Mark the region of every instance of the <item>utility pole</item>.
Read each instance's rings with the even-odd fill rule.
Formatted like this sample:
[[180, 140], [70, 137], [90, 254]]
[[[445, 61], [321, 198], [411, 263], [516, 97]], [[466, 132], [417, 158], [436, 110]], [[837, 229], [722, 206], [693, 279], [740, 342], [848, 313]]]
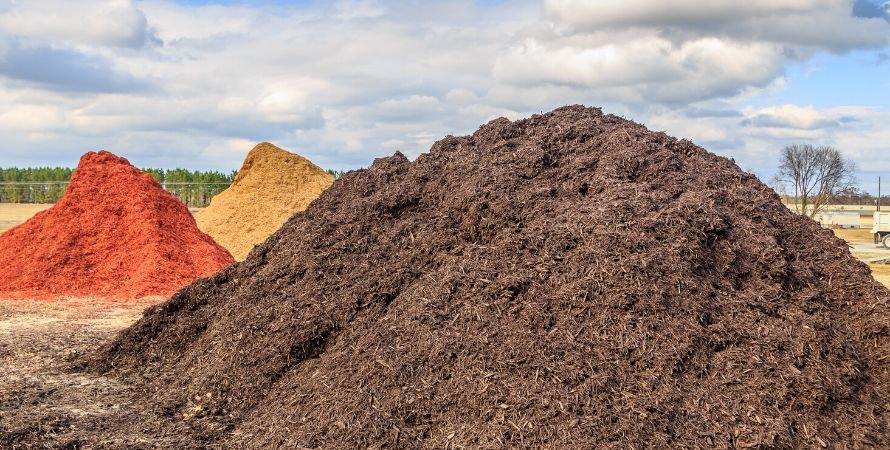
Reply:
[[876, 207], [876, 211], [880, 211], [881, 209], [881, 178], [879, 175], [878, 182], [878, 193]]

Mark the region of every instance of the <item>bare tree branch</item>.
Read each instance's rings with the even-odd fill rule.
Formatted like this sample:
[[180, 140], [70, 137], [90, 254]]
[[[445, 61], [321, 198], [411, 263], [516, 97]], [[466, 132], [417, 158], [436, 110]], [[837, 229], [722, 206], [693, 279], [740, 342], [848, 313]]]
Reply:
[[848, 189], [854, 185], [854, 178], [855, 166], [849, 161], [843, 158], [839, 150], [829, 146], [814, 147], [808, 144], [794, 144], [783, 147], [776, 182], [792, 186], [791, 193], [795, 199], [795, 212], [806, 215], [812, 218], [833, 199], [837, 192]]

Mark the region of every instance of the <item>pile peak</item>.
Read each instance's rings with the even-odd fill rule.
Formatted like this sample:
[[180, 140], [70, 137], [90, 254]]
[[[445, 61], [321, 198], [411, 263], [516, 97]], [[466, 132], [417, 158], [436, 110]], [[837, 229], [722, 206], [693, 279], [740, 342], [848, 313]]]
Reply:
[[105, 347], [91, 363], [93, 368], [136, 377], [150, 395], [144, 409], [166, 411], [170, 420], [150, 424], [155, 434], [190, 436], [185, 446], [251, 448], [821, 448], [883, 448], [890, 440], [886, 395], [890, 387], [890, 295], [829, 231], [785, 208], [776, 193], [729, 161], [692, 144], [592, 108], [568, 107], [520, 121], [493, 120], [470, 136], [446, 137], [412, 163], [400, 155], [379, 159], [368, 169], [348, 173], [238, 265], [176, 294]]
[[211, 275], [234, 261], [230, 254], [198, 229], [188, 209], [150, 176], [131, 165], [128, 160], [104, 150], [83, 155], [62, 198], [52, 207], [0, 236], [0, 298], [101, 297], [119, 299], [131, 299], [150, 296], [167, 296], [199, 277]]
[[79, 166], [84, 164], [99, 163], [106, 161], [112, 161], [123, 164], [128, 165], [130, 164], [126, 158], [118, 156], [107, 150], [101, 150], [97, 151], [87, 151], [80, 159]]
[[287, 151], [267, 142], [261, 142], [250, 151], [230, 187], [212, 199], [211, 204], [195, 216], [199, 227], [231, 252], [236, 259], [243, 260], [252, 248], [270, 236], [295, 213], [303, 210], [325, 189], [333, 182], [333, 176], [303, 157]]
[[269, 142], [264, 141], [257, 144], [249, 151], [246, 160], [250, 160], [276, 154], [285, 154], [299, 156], [285, 150]]

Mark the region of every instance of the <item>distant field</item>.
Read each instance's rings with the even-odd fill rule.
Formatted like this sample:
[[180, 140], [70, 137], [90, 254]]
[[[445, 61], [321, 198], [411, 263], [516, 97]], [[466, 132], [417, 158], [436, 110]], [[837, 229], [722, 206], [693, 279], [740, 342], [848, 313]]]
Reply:
[[53, 205], [45, 204], [14, 204], [0, 203], [0, 233], [27, 220], [37, 213], [51, 207]]
[[873, 277], [879, 282], [890, 288], [890, 264], [869, 264], [870, 269], [871, 267]]
[[[868, 228], [852, 229], [836, 229], [832, 230], [835, 235], [851, 244], [874, 244], [873, 235], [870, 233], [871, 221], [869, 217]], [[851, 254], [860, 260], [884, 256], [887, 256], [887, 251], [876, 245], [869, 245], [865, 247], [857, 247], [858, 249], [851, 249]], [[890, 288], [890, 264], [880, 264], [868, 264], [875, 279], [886, 286]]]
[[[50, 208], [52, 204], [20, 204], [0, 203], [0, 233], [9, 229], [26, 221], [39, 212]], [[196, 213], [203, 208], [190, 208], [191, 213]]]
[[866, 244], [873, 243], [874, 239], [869, 228], [860, 228], [858, 229], [837, 229], [833, 230], [836, 236], [852, 244]]

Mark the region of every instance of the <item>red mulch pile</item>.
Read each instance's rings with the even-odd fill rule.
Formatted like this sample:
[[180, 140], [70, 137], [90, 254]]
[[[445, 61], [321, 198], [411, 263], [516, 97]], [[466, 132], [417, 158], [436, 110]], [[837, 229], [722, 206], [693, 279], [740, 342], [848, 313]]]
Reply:
[[133, 378], [158, 421], [123, 422], [115, 435], [182, 436], [198, 448], [695, 448], [887, 448], [890, 443], [890, 296], [840, 240], [811, 220], [791, 213], [772, 190], [729, 160], [686, 142], [591, 108], [569, 107], [521, 121], [494, 120], [470, 136], [444, 138], [413, 163], [401, 155], [378, 160], [369, 169], [348, 173], [240, 263], [180, 291], [169, 302], [156, 306], [89, 361], [92, 369]]
[[0, 236], [0, 298], [49, 299], [64, 297], [99, 297], [124, 300], [152, 296], [168, 296], [200, 277], [209, 276], [234, 262], [232, 256], [198, 228], [187, 207], [166, 191], [149, 175], [132, 166], [126, 159], [101, 150], [83, 156], [62, 199], [54, 206]]

